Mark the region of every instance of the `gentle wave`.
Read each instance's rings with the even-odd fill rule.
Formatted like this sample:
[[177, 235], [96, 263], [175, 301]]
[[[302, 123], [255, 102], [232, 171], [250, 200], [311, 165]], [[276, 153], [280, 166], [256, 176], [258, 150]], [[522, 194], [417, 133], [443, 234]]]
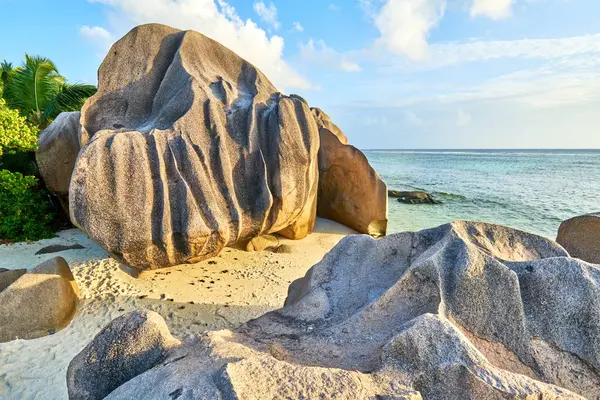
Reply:
[[443, 155], [462, 155], [485, 156], [567, 156], [600, 155], [600, 151], [585, 151], [565, 153], [532, 151], [508, 152], [502, 152], [480, 151], [475, 150], [471, 151], [429, 151], [407, 150], [362, 150], [367, 153], [388, 154], [420, 154]]

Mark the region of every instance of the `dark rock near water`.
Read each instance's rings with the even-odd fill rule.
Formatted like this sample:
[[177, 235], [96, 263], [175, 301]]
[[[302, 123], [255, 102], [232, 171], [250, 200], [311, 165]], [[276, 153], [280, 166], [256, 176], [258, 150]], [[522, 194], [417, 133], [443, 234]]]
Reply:
[[[174, 393], [184, 399], [244, 398], [266, 398], [419, 399], [467, 399], [526, 398], [563, 399], [600, 398], [600, 268], [570, 257], [560, 245], [542, 237], [496, 225], [459, 221], [423, 231], [399, 233], [377, 240], [365, 235], [353, 235], [345, 238], [302, 278], [292, 284], [284, 307], [247, 323], [235, 331], [208, 332], [168, 349], [165, 360], [119, 386], [107, 399], [136, 398], [163, 399]], [[116, 369], [113, 373], [93, 374], [98, 384], [123, 377]], [[116, 341], [129, 339], [130, 333], [111, 328]], [[101, 367], [103, 357], [95, 371], [114, 371]], [[146, 342], [141, 331], [136, 340]], [[85, 374], [85, 364], [78, 362]]]
[[396, 198], [398, 202], [409, 204], [441, 204], [441, 201], [435, 199], [428, 193], [420, 191], [406, 191], [388, 190], [388, 197]]
[[77, 249], [82, 249], [86, 248], [78, 244], [70, 245], [62, 245], [58, 244], [60, 245], [50, 245], [43, 248], [39, 250], [34, 254], [37, 255], [49, 254], [63, 251]]

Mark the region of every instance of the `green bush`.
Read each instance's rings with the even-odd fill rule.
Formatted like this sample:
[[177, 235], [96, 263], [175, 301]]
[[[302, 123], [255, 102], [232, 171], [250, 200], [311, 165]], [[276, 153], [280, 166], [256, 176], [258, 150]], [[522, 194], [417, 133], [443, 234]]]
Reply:
[[[19, 240], [35, 240], [52, 237], [53, 233], [51, 226], [53, 215], [47, 191], [39, 187], [38, 178], [1, 168], [0, 173], [0, 239]], [[7, 108], [4, 100], [0, 99], [0, 166], [7, 157], [13, 158], [12, 162], [6, 162], [4, 166], [25, 164], [17, 161], [26, 159], [37, 147], [37, 130], [27, 122], [26, 118], [19, 115], [18, 111]]]
[[0, 99], [0, 158], [5, 154], [13, 154], [20, 152], [35, 151], [37, 148], [37, 129], [27, 122], [27, 119], [19, 114], [18, 110], [9, 109], [3, 99]]
[[0, 170], [0, 237], [18, 241], [29, 240], [36, 240], [53, 237], [54, 233], [51, 228], [51, 223], [54, 215], [51, 211], [47, 191], [39, 188], [37, 178], [33, 176], [25, 176], [18, 172], [11, 172], [7, 170]]

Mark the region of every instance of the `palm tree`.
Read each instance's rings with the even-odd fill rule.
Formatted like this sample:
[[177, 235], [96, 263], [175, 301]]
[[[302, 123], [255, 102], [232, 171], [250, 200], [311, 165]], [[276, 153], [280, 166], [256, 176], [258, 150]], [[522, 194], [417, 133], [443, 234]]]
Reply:
[[28, 116], [31, 122], [43, 128], [61, 112], [79, 110], [87, 98], [96, 92], [96, 87], [92, 85], [67, 83], [66, 78], [60, 75], [56, 66], [50, 59], [38, 56], [30, 56], [26, 54], [25, 61], [21, 67], [13, 68], [11, 64], [4, 62], [1, 67], [4, 90], [3, 96], [9, 107], [19, 109], [23, 115]]

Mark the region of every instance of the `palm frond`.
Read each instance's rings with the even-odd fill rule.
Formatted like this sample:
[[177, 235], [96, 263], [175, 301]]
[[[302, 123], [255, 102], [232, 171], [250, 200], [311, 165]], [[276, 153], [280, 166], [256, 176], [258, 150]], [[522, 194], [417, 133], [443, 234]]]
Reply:
[[45, 109], [43, 115], [43, 119], [55, 119], [61, 112], [68, 111], [79, 111], [87, 98], [95, 94], [97, 90], [96, 86], [84, 84], [70, 84], [64, 83], [60, 88], [58, 93]]
[[10, 81], [5, 90], [5, 99], [10, 107], [20, 109], [23, 114], [27, 115], [33, 113], [39, 118], [42, 112], [59, 92], [61, 84], [65, 81], [59, 74], [55, 64], [47, 58], [36, 56], [31, 57], [26, 54], [24, 63], [21, 67], [14, 70]]

